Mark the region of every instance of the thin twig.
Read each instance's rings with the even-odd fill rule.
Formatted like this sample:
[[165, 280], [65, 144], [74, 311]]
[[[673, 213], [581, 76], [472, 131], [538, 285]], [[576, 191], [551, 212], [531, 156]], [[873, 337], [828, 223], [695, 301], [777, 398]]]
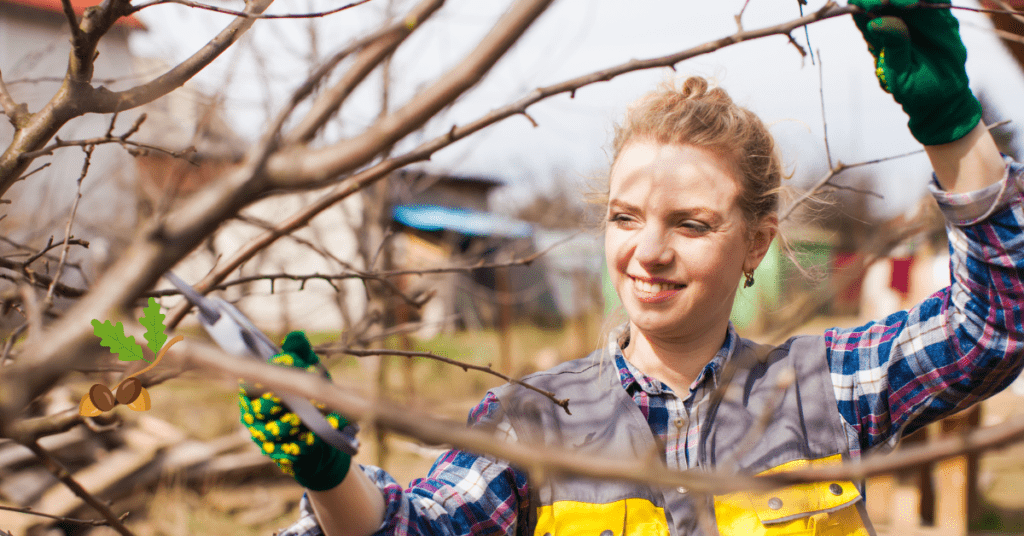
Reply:
[[[307, 247], [324, 257], [332, 260], [344, 268], [350, 270], [354, 271], [358, 270], [355, 266], [339, 257], [333, 253], [304, 238], [297, 236], [293, 233], [290, 233], [285, 236], [297, 243]], [[246, 214], [237, 214], [236, 219], [264, 230], [273, 230], [275, 226], [272, 222]]]
[[858, 188], [850, 186], [830, 183], [825, 186], [831, 188], [835, 190], [842, 190], [865, 195], [869, 195], [875, 197], [879, 199], [884, 199], [884, 196], [872, 190]]
[[98, 512], [106, 519], [110, 526], [123, 536], [135, 536], [123, 523], [122, 517], [116, 516], [107, 506], [79, 484], [73, 477], [68, 469], [36, 442], [33, 440], [22, 443], [27, 447], [39, 458], [50, 472], [70, 489], [73, 493]]
[[[16, 507], [0, 505], [0, 510], [8, 511], [43, 517], [56, 520], [61, 522], [93, 526], [106, 526], [110, 525], [110, 521], [101, 519], [90, 520], [78, 519], [54, 515], [35, 511], [30, 507]], [[119, 518], [123, 521], [129, 515], [125, 513]], [[0, 531], [0, 535], [6, 534], [2, 531]]]
[[53, 240], [54, 237], [51, 235], [48, 240], [47, 244], [40, 250], [34, 254], [24, 261], [23, 266], [24, 268], [28, 268], [30, 265], [43, 256], [49, 251], [55, 247], [60, 247], [61, 244], [54, 245]]
[[189, 0], [155, 0], [132, 7], [133, 13], [145, 8], [157, 5], [170, 3], [183, 5], [189, 7], [211, 11], [224, 14], [253, 19], [288, 19], [317, 18], [322, 17], [350, 9], [369, 2], [370, 0], [359, 0], [349, 4], [325, 11], [299, 14], [256, 14], [232, 10], [211, 5], [196, 2]]
[[32, 175], [45, 169], [52, 164], [48, 162], [19, 177], [15, 182], [17, 182], [26, 179]]
[[[347, 70], [331, 87], [323, 91], [314, 101], [305, 115], [283, 138], [282, 143], [286, 145], [308, 143], [373, 69], [386, 62], [388, 57], [415, 31], [438, 10], [442, 7], [444, 0], [421, 0], [401, 19], [356, 42], [333, 56], [326, 64], [317, 69], [306, 84], [313, 82], [318, 83], [325, 73], [333, 69], [342, 56], [359, 51]], [[387, 75], [387, 66], [383, 65], [383, 74]], [[384, 116], [378, 116], [377, 122], [381, 121]]]
[[[54, 280], [48, 276], [35, 272], [21, 264], [4, 258], [0, 258], [0, 268], [5, 268], [23, 274], [25, 279], [31, 284], [40, 288], [48, 288]], [[86, 290], [68, 286], [59, 282], [55, 288], [57, 293], [64, 297], [75, 298], [81, 297], [86, 294]], [[13, 278], [4, 274], [0, 274], [0, 278], [11, 280], [17, 282], [22, 280]]]
[[737, 26], [737, 30], [742, 33], [743, 29], [742, 22], [742, 17], [750, 2], [750, 0], [745, 0], [744, 4], [741, 9], [739, 13], [734, 16]]
[[529, 384], [513, 378], [495, 370], [489, 366], [474, 365], [444, 357], [430, 352], [381, 349], [370, 349], [362, 350], [345, 347], [323, 347], [316, 350], [328, 353], [342, 353], [358, 357], [380, 356], [387, 355], [406, 357], [423, 357], [462, 368], [464, 371], [473, 370], [484, 372], [534, 391], [544, 396], [563, 409], [567, 414], [571, 415], [569, 408], [569, 399], [558, 399], [554, 393], [543, 390]]
[[[70, 246], [69, 240], [71, 236], [72, 227], [77, 214], [77, 211], [82, 194], [82, 184], [88, 173], [91, 163], [91, 159], [95, 146], [83, 147], [85, 157], [80, 175], [77, 181], [76, 197], [73, 203], [65, 230], [65, 241], [61, 251], [56, 270], [52, 282], [47, 291], [45, 302], [48, 308], [51, 304], [52, 306], [54, 293], [59, 280], [63, 272]], [[115, 113], [114, 118], [111, 122], [110, 129], [112, 129], [117, 116]], [[111, 133], [108, 131], [107, 136]]]
[[[779, 222], [786, 221], [797, 207], [805, 202], [822, 188], [828, 185], [838, 188], [844, 188], [830, 183], [831, 179], [847, 169], [865, 166], [907, 157], [923, 153], [925, 149], [919, 149], [913, 151], [891, 156], [868, 160], [850, 164], [845, 164], [840, 161], [834, 166], [820, 179], [810, 188], [801, 193], [801, 195], [785, 209], [780, 212]], [[991, 125], [987, 125], [987, 129], [991, 130], [1011, 122], [1011, 120], [1003, 120]]]
[[[32, 247], [10, 239], [9, 237], [4, 236], [0, 236], [0, 242], [4, 242], [16, 248], [26, 252], [36, 252], [36, 249]], [[90, 241], [74, 238], [73, 237], [67, 240], [71, 245], [81, 246], [88, 248], [90, 245]], [[52, 245], [51, 248], [60, 247], [64, 240], [60, 240], [56, 245]]]
[[792, 35], [792, 33], [786, 33], [787, 37], [789, 41], [798, 51], [801, 55], [801, 57], [805, 57], [808, 55], [807, 52], [802, 45], [799, 44]]
[[[274, 283], [276, 279], [288, 279], [300, 281], [300, 291], [304, 288], [306, 281], [313, 279], [320, 279], [331, 285], [337, 291], [341, 291], [333, 284], [336, 280], [356, 278], [366, 280], [376, 280], [386, 287], [394, 294], [410, 305], [416, 308], [422, 307], [432, 297], [434, 293], [424, 293], [417, 297], [408, 296], [396, 285], [385, 278], [378, 277], [371, 273], [359, 270], [349, 263], [344, 261], [331, 253], [302, 238], [290, 233], [286, 235], [291, 239], [314, 250], [319, 254], [333, 260], [352, 272], [346, 277], [331, 277], [318, 274], [294, 277], [287, 274], [282, 277], [270, 277], [256, 276], [256, 280], [265, 279], [271, 281], [271, 293], [274, 293]], [[273, 229], [273, 224], [250, 216], [238, 216], [239, 220], [267, 229]]]
[[[451, 314], [438, 321], [425, 322], [425, 321], [403, 323], [392, 327], [381, 330], [368, 336], [364, 333], [347, 341], [353, 344], [363, 346], [368, 345], [371, 341], [383, 340], [395, 335], [406, 334], [415, 332], [427, 326], [438, 326], [457, 319], [461, 316], [457, 314]], [[357, 330], [350, 330], [347, 334], [352, 332]]]
[[17, 128], [22, 123], [24, 116], [28, 113], [26, 104], [19, 104], [15, 101], [3, 79], [1, 71], [0, 74], [0, 109], [7, 115], [11, 122]]
[[385, 234], [382, 238], [380, 243], [368, 266], [372, 270], [377, 264], [377, 262], [387, 245], [389, 240], [394, 234], [394, 230], [392, 226], [388, 226], [385, 230]]
[[821, 58], [821, 53], [819, 48], [818, 53], [819, 81], [819, 87], [821, 111], [823, 127], [823, 136], [829, 170], [834, 167], [829, 144], [829, 140], [827, 128], [826, 110], [825, 103], [823, 73], [823, 62]]
[[[525, 257], [505, 262], [495, 262], [491, 263], [481, 262], [472, 265], [460, 266], [452, 266], [418, 269], [393, 270], [376, 272], [353, 271], [339, 274], [291, 274], [287, 273], [261, 274], [239, 277], [210, 287], [204, 291], [224, 290], [230, 287], [263, 280], [273, 281], [278, 279], [298, 281], [306, 281], [314, 279], [329, 281], [353, 279], [374, 280], [383, 282], [391, 278], [406, 275], [421, 275], [460, 272], [472, 272], [477, 270], [503, 268], [519, 266], [527, 266], [557, 247], [564, 244], [580, 234], [576, 233], [555, 243], [544, 249]], [[146, 292], [140, 297], [162, 297], [179, 295], [180, 291], [176, 289], [164, 289]]]
[[119, 144], [132, 154], [136, 155], [142, 151], [156, 151], [177, 158], [183, 159], [194, 165], [199, 163], [192, 158], [196, 151], [195, 147], [189, 147], [181, 151], [176, 151], [146, 143], [137, 142], [127, 139], [137, 131], [142, 122], [146, 119], [146, 114], [142, 114], [127, 132], [119, 136], [113, 136], [108, 132], [105, 136], [76, 140], [65, 140], [55, 137], [55, 142], [39, 150], [19, 154], [19, 160], [28, 160], [37, 158], [41, 156], [52, 155], [55, 150], [68, 147], [91, 147], [106, 144]]

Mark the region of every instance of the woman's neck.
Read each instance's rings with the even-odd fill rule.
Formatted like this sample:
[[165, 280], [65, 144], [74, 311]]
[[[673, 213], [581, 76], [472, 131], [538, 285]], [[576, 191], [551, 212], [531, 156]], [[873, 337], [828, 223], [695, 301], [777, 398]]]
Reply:
[[705, 337], [695, 340], [666, 340], [648, 336], [631, 324], [629, 345], [623, 351], [625, 357], [643, 373], [666, 384], [678, 395], [684, 398], [694, 380], [722, 347], [727, 330], [722, 330], [721, 336]]

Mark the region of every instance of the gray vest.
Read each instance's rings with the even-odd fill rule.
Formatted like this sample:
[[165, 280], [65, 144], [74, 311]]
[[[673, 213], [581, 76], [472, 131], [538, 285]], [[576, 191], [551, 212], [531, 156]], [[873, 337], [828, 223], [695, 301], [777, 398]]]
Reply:
[[[825, 357], [823, 337], [796, 337], [778, 347], [760, 346], [743, 339], [720, 375], [720, 385], [730, 384], [709, 405], [699, 441], [697, 466], [705, 468], [734, 469], [740, 473], [753, 474], [805, 465], [804, 461], [848, 459], [849, 453]], [[545, 479], [542, 484], [531, 484], [531, 516], [522, 534], [534, 534], [540, 516], [569, 515], [573, 508], [555, 508], [551, 505], [608, 505], [639, 498], [662, 510], [671, 535], [707, 534], [717, 529], [723, 534], [738, 532], [772, 534], [772, 528], [806, 526], [807, 533], [875, 534], [869, 524], [860, 491], [850, 483], [807, 484], [766, 493], [745, 493], [699, 498], [678, 489], [660, 489], [640, 484], [569, 477]], [[613, 358], [601, 363], [599, 351], [586, 358], [571, 361], [528, 377], [526, 382], [570, 400], [571, 416], [540, 394], [508, 383], [494, 391], [521, 443], [554, 445], [600, 456], [640, 458], [660, 449], [642, 412], [622, 386]], [[631, 533], [623, 524], [595, 534], [617, 535]], [[550, 526], [550, 519], [541, 520], [541, 525]], [[766, 410], [772, 418], [764, 420]], [[634, 529], [632, 533], [651, 531]]]

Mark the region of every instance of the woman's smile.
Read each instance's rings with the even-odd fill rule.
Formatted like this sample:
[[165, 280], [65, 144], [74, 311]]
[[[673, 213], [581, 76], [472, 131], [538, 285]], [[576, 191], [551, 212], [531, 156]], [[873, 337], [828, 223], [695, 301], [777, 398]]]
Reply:
[[684, 284], [658, 280], [644, 279], [633, 276], [629, 276], [632, 280], [634, 293], [639, 301], [646, 303], [657, 303], [665, 301], [676, 295], [680, 291], [685, 288]]

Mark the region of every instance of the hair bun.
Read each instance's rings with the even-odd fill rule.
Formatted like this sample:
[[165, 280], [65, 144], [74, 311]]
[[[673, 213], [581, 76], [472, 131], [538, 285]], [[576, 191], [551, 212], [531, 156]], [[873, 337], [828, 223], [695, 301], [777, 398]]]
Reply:
[[695, 76], [691, 76], [686, 79], [679, 90], [680, 95], [685, 99], [703, 101], [709, 104], [729, 106], [733, 103], [732, 99], [722, 88], [715, 86], [711, 86], [705, 78]]

